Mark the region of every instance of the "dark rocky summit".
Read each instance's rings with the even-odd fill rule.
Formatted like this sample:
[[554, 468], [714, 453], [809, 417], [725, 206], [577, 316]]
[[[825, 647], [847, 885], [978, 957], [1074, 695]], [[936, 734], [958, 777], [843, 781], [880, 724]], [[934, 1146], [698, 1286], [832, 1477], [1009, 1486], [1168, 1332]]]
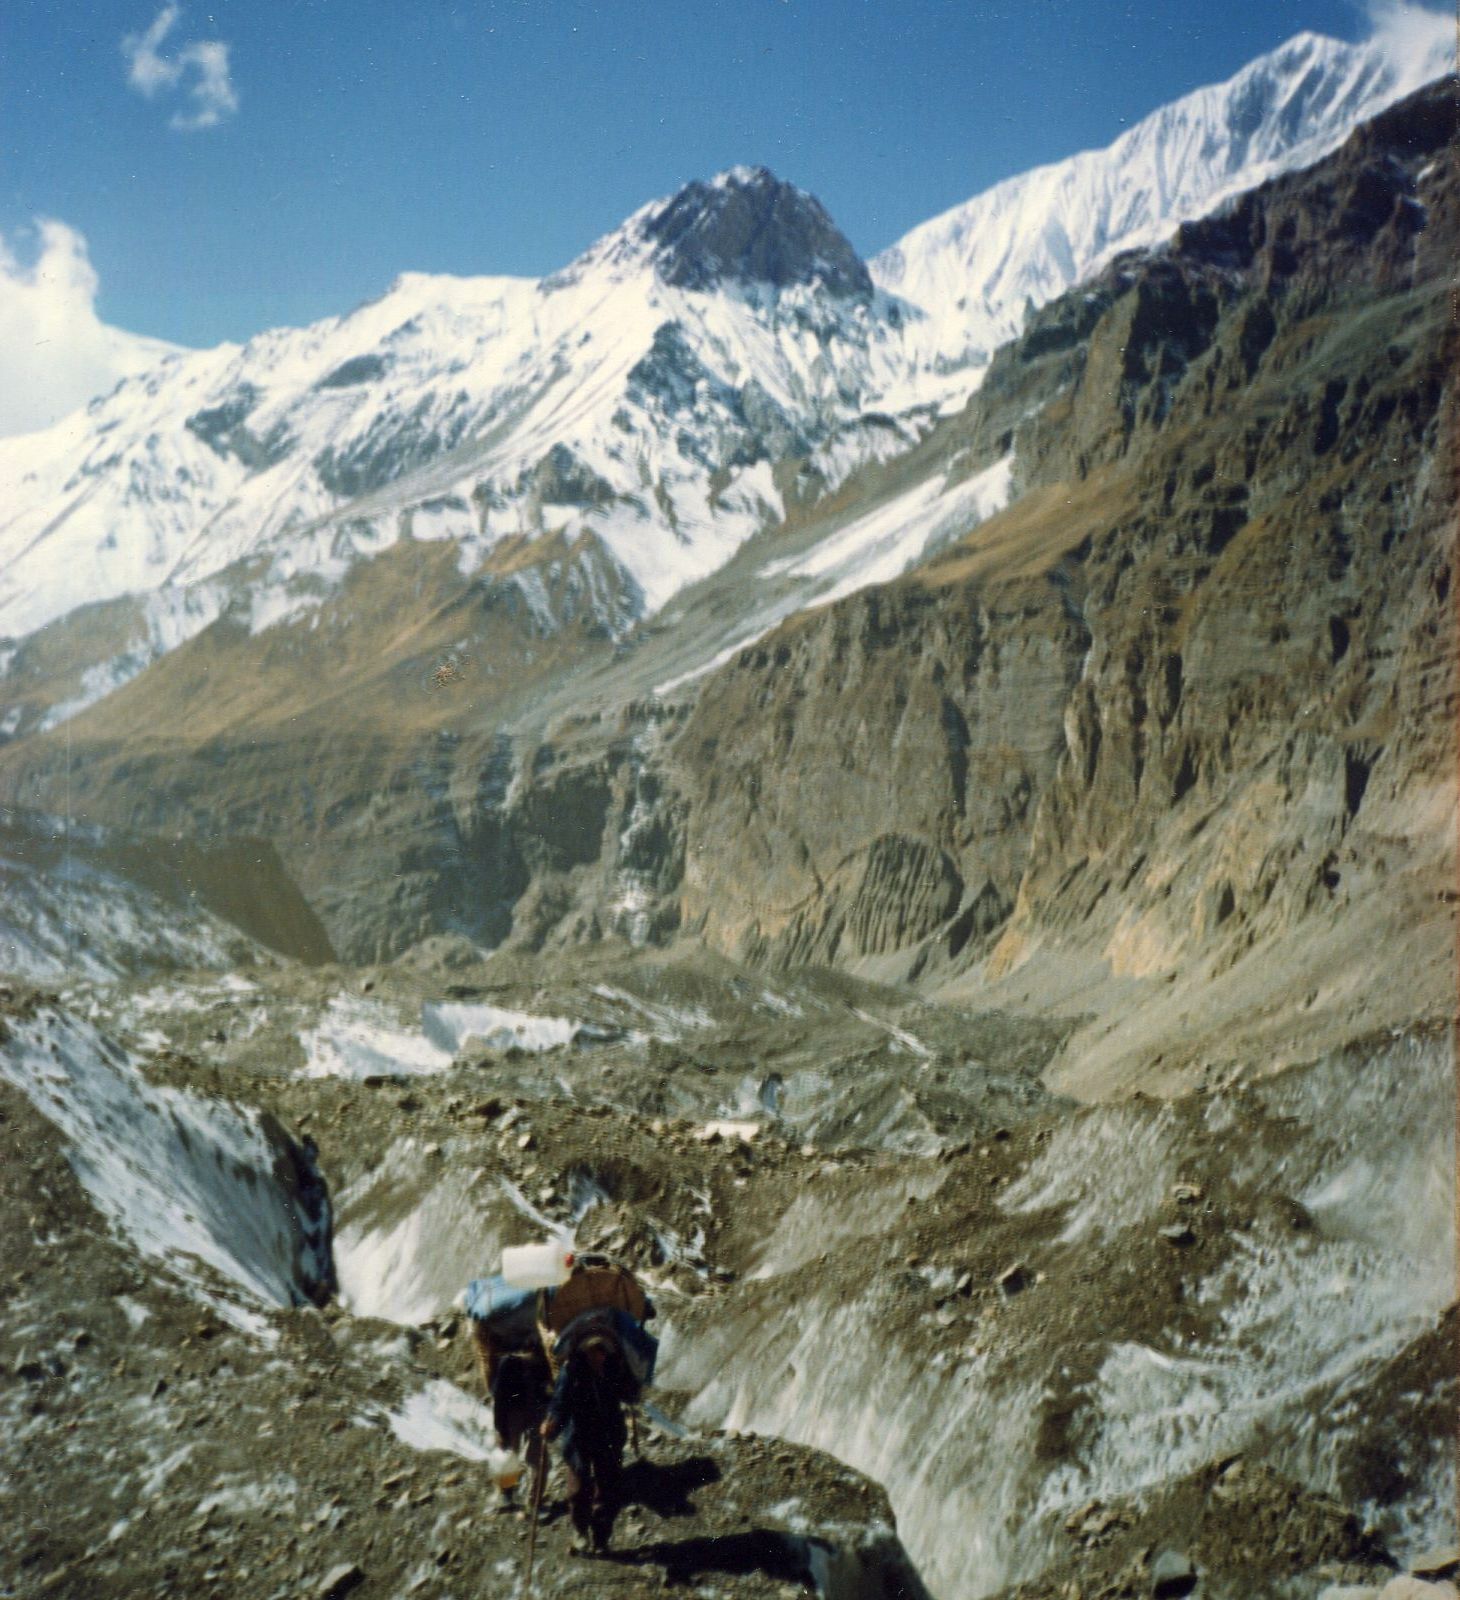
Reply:
[[692, 181], [643, 224], [645, 235], [656, 243], [655, 267], [666, 282], [681, 288], [704, 291], [728, 280], [764, 283], [776, 288], [818, 283], [834, 297], [870, 296], [873, 287], [866, 267], [817, 199], [759, 167], [734, 169], [711, 182]]

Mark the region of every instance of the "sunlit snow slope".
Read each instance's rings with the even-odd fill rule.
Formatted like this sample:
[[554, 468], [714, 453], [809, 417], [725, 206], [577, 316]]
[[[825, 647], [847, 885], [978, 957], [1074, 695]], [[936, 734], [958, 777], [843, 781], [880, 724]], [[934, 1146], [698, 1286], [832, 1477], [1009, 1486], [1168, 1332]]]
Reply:
[[862, 465], [916, 445], [929, 415], [971, 391], [992, 348], [1017, 330], [1028, 306], [1058, 294], [1123, 249], [1159, 242], [1177, 223], [1282, 170], [1317, 158], [1361, 120], [1449, 65], [1449, 25], [1427, 13], [1397, 12], [1400, 22], [1361, 47], [1304, 34], [1231, 79], [1158, 111], [1110, 147], [1011, 180], [916, 230], [867, 269], [816, 200], [760, 168], [736, 168], [643, 208], [562, 272], [541, 280], [401, 276], [379, 300], [308, 328], [269, 331], [242, 345], [174, 355], [43, 433], [0, 441], [0, 638], [20, 639], [87, 603], [138, 595], [123, 649], [101, 656], [42, 726], [61, 723], [221, 618], [257, 632], [307, 616], [355, 564], [403, 540], [452, 541], [465, 577], [496, 553], [550, 630], [533, 564], [558, 559], [578, 574], [579, 615], [614, 636], [726, 562], [754, 533], [777, 526], [804, 495], [835, 490]]
[[1087, 278], [1122, 251], [1161, 244], [1182, 221], [1193, 220], [1278, 174], [1311, 164], [1339, 145], [1353, 128], [1402, 96], [1455, 68], [1454, 19], [1416, 9], [1396, 9], [1372, 40], [1356, 46], [1305, 32], [1221, 84], [1205, 87], [1153, 113], [1108, 146], [1007, 180], [915, 229], [869, 264], [876, 283], [916, 304], [929, 320], [913, 330], [930, 386], [942, 370], [950, 393], [967, 392], [969, 363], [976, 369], [1021, 328], [1029, 306], [1040, 306]]
[[[226, 609], [258, 630], [298, 613], [354, 560], [405, 538], [459, 540], [464, 573], [501, 540], [556, 534], [600, 540], [627, 575], [639, 613], [721, 564], [747, 536], [783, 514], [772, 462], [807, 450], [879, 397], [900, 371], [900, 310], [872, 288], [864, 268], [814, 200], [760, 170], [739, 169], [641, 211], [564, 272], [546, 280], [403, 276], [378, 300], [343, 317], [169, 360], [46, 433], [0, 443], [0, 632], [21, 636], [85, 602], [179, 585], [214, 596], [193, 609], [194, 632]], [[254, 564], [220, 587], [219, 574], [248, 557]], [[768, 234], [777, 242], [770, 256], [754, 248]]]

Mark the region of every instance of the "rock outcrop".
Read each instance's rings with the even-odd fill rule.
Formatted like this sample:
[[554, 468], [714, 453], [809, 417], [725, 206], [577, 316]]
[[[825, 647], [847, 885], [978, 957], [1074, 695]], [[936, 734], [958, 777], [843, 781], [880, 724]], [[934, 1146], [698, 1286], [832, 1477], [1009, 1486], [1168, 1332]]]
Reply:
[[1313, 951], [1273, 981], [1309, 984], [1342, 1011], [1382, 928], [1426, 930], [1393, 999], [1399, 1012], [1442, 1008], [1448, 987], [1454, 750], [1455, 329], [1450, 313], [1459, 187], [1453, 90], [1442, 85], [1389, 112], [1319, 168], [1268, 185], [1219, 218], [1184, 229], [1167, 252], [1117, 263], [1089, 292], [1051, 306], [1001, 358], [955, 430], [971, 465], [1011, 447], [1026, 491], [1007, 512], [901, 583], [783, 626], [708, 683], [674, 751], [688, 799], [684, 919], [716, 944], [759, 960], [857, 960], [901, 946], [914, 973], [952, 960], [1038, 1004], [1100, 979], [1216, 978], [1302, 927]]

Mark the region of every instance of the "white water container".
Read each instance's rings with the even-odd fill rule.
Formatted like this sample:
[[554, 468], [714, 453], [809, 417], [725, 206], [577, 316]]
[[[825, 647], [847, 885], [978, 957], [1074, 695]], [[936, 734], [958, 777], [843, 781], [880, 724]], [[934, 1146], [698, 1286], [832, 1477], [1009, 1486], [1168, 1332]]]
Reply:
[[572, 1240], [558, 1239], [551, 1242], [504, 1248], [500, 1274], [509, 1286], [522, 1290], [559, 1287], [568, 1280], [574, 1260]]
[[503, 1493], [507, 1493], [516, 1488], [523, 1474], [524, 1466], [522, 1458], [516, 1452], [493, 1448], [488, 1456], [489, 1468], [496, 1487]]

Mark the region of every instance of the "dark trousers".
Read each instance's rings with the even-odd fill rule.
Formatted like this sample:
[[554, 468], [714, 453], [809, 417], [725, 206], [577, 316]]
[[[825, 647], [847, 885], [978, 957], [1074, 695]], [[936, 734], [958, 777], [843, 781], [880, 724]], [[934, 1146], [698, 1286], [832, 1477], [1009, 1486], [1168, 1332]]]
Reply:
[[523, 1449], [530, 1462], [535, 1462], [540, 1451], [539, 1426], [546, 1415], [549, 1396], [545, 1364], [525, 1356], [507, 1355], [500, 1360], [493, 1390], [493, 1410], [495, 1430], [502, 1445], [509, 1449]]
[[566, 1459], [569, 1512], [573, 1525], [578, 1532], [590, 1535], [597, 1547], [607, 1547], [620, 1506], [623, 1451], [619, 1449], [589, 1453], [573, 1450]]

